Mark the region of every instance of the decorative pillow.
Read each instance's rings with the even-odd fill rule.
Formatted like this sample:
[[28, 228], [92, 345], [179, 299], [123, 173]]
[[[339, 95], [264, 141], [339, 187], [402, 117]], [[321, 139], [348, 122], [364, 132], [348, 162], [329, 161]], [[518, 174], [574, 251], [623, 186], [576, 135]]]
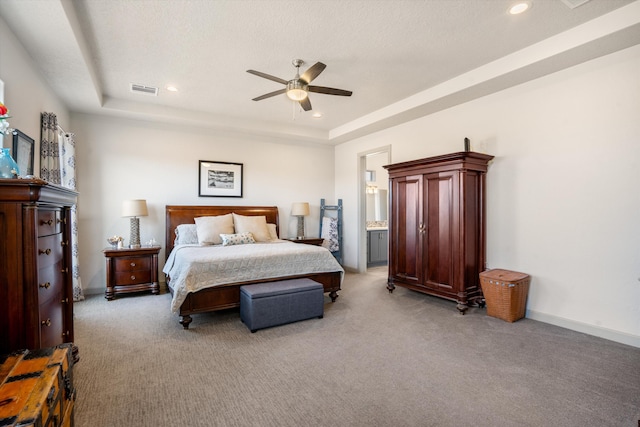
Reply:
[[192, 244], [198, 244], [197, 228], [196, 224], [182, 224], [178, 225], [175, 231], [176, 238], [173, 245]]
[[198, 217], [194, 219], [197, 227], [197, 232], [198, 242], [202, 245], [222, 244], [221, 234], [234, 234], [233, 216], [230, 212], [229, 214], [216, 216], [202, 217]]
[[235, 233], [241, 233], [250, 232], [253, 236], [256, 242], [267, 242], [272, 240], [267, 225], [265, 216], [244, 216], [233, 213], [233, 221], [235, 229]]
[[276, 224], [268, 223], [267, 225], [272, 242], [274, 240], [278, 240], [279, 238], [277, 233], [277, 229]]
[[222, 241], [222, 245], [225, 246], [247, 244], [252, 244], [256, 242], [250, 232], [243, 232], [245, 233], [233, 234], [221, 234], [220, 236]]

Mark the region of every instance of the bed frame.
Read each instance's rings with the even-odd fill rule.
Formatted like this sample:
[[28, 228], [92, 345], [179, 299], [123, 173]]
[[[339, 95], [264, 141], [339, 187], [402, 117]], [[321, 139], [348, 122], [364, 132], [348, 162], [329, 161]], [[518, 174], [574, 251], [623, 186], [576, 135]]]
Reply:
[[[182, 304], [179, 313], [181, 317], [180, 322], [184, 329], [188, 329], [189, 325], [192, 321], [191, 315], [194, 314], [239, 307], [240, 297], [240, 286], [244, 285], [297, 278], [309, 278], [323, 285], [324, 291], [328, 293], [333, 303], [337, 299], [341, 281], [341, 271], [334, 272], [280, 277], [222, 285], [217, 286], [190, 293]], [[202, 216], [213, 216], [234, 213], [241, 215], [265, 216], [268, 223], [274, 223], [279, 234], [279, 215], [277, 206], [200, 206], [166, 205], [166, 212], [165, 246], [167, 259], [174, 246], [175, 234], [176, 227], [181, 224], [195, 224], [194, 218]], [[173, 295], [173, 289], [169, 286], [170, 278], [166, 276], [166, 281], [169, 290]]]

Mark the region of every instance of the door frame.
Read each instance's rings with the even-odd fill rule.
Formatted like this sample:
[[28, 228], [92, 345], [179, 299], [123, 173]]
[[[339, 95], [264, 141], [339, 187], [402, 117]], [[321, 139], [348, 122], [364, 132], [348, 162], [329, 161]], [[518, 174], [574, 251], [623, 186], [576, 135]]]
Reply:
[[[365, 177], [367, 161], [368, 156], [387, 153], [387, 164], [391, 164], [391, 144], [373, 149], [364, 151], [358, 153], [358, 238], [358, 273], [365, 273], [367, 270], [367, 242], [366, 219], [366, 181]], [[390, 190], [387, 195], [390, 195]]]

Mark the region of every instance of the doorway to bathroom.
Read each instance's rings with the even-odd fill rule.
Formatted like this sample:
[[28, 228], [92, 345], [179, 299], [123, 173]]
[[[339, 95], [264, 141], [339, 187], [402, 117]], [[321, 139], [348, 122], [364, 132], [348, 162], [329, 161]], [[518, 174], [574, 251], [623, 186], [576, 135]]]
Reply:
[[360, 228], [364, 238], [360, 241], [367, 242], [362, 246], [361, 265], [366, 267], [362, 270], [371, 268], [384, 267], [388, 262], [388, 173], [383, 166], [390, 163], [390, 149], [386, 147], [362, 154], [361, 163], [364, 172], [361, 176], [362, 191], [361, 208], [364, 213], [361, 217], [363, 221]]

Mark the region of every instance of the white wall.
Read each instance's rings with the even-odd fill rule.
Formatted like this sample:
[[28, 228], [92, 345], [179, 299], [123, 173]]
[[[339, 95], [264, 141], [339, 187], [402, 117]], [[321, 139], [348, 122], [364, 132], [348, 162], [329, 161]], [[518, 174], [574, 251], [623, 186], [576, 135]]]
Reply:
[[[27, 53], [9, 29], [4, 20], [0, 17], [0, 80], [4, 80], [4, 104], [9, 108], [10, 124], [12, 128], [18, 129], [36, 141], [34, 157], [34, 171], [39, 171], [39, 143], [41, 130], [40, 123], [40, 112], [54, 112], [63, 128], [69, 123], [69, 113], [67, 109], [53, 93]], [[3, 146], [9, 149], [12, 145], [12, 136], [4, 136]]]
[[[76, 145], [79, 199], [80, 270], [86, 293], [105, 292], [105, 260], [101, 251], [107, 246], [106, 238], [115, 235], [124, 236], [126, 244], [129, 239], [129, 219], [121, 217], [122, 200], [139, 198], [148, 200], [149, 216], [140, 218], [141, 238], [142, 244], [152, 238], [164, 246], [165, 206], [176, 204], [201, 205], [275, 205], [279, 207], [281, 237], [295, 236], [297, 219], [289, 215], [292, 202], [306, 201], [310, 203], [311, 215], [306, 218], [307, 236], [318, 236], [320, 198], [326, 198], [328, 203], [333, 203], [333, 146], [312, 144], [289, 144], [272, 140], [219, 134], [207, 129], [185, 128], [133, 120], [73, 113], [71, 130], [76, 134]], [[199, 160], [207, 160], [243, 163], [243, 198], [198, 197], [198, 174]], [[164, 250], [160, 254], [161, 266], [165, 258]]]
[[473, 149], [496, 155], [487, 175], [488, 194], [487, 253], [489, 267], [522, 271], [533, 275], [526, 316], [640, 346], [640, 190], [640, 45], [435, 114], [340, 145], [336, 149], [336, 194], [345, 200], [345, 263], [357, 268], [359, 232], [357, 222], [359, 206], [356, 189], [358, 154], [380, 146], [391, 145], [393, 163], [463, 150], [463, 138], [470, 137]]

